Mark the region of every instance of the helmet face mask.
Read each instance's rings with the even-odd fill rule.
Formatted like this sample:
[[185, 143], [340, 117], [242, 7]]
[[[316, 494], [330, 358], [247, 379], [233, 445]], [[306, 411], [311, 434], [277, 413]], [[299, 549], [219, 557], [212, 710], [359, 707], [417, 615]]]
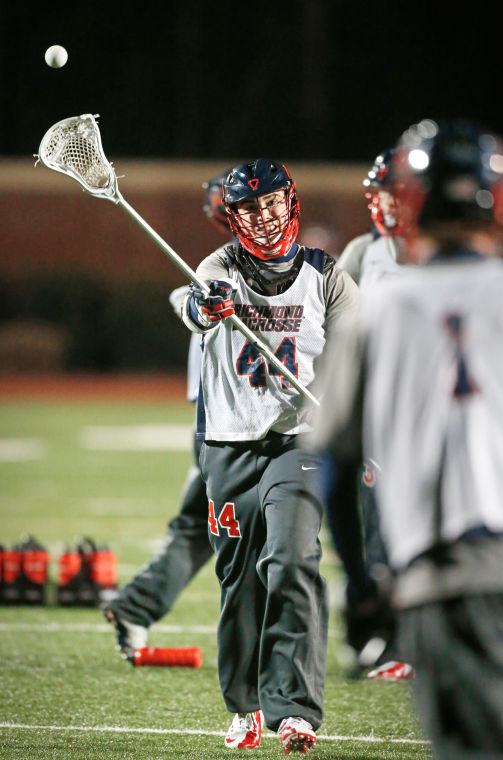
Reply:
[[378, 190], [377, 192], [365, 194], [370, 201], [368, 207], [371, 213], [371, 218], [374, 224], [377, 228], [381, 236], [390, 237], [400, 234], [401, 230], [400, 215], [400, 207], [399, 202], [395, 195], [389, 190]]
[[382, 237], [392, 237], [400, 234], [402, 230], [400, 204], [394, 192], [391, 168], [394, 150], [386, 150], [377, 156], [371, 169], [363, 182], [364, 186], [371, 189], [364, 195], [369, 201], [368, 207], [371, 213], [372, 221]]
[[226, 177], [223, 184], [223, 199], [232, 232], [237, 236], [244, 249], [257, 258], [264, 260], [275, 259], [284, 255], [290, 250], [297, 236], [299, 207], [294, 183], [284, 166], [268, 159], [259, 159], [250, 163], [235, 167]]

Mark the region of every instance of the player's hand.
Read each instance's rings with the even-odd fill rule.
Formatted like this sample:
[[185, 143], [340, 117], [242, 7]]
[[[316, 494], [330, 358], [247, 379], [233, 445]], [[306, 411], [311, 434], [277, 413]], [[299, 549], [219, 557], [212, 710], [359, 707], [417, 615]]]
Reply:
[[204, 327], [213, 326], [221, 320], [225, 319], [235, 313], [233, 296], [235, 292], [230, 284], [226, 282], [216, 280], [211, 282], [209, 286], [210, 290], [209, 294], [205, 294], [198, 286], [193, 286], [191, 291], [192, 297], [192, 301], [197, 311], [197, 321]]

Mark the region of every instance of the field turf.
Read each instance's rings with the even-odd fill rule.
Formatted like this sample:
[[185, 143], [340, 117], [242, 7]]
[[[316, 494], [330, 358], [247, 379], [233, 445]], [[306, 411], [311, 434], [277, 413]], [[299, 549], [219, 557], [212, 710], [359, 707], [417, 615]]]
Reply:
[[[202, 669], [131, 667], [114, 649], [114, 635], [98, 609], [62, 609], [50, 604], [43, 607], [0, 607], [1, 658], [0, 673], [0, 759], [5, 760], [77, 760], [229, 758], [222, 740], [230, 721], [219, 690], [216, 666], [216, 627], [218, 616], [218, 587], [211, 561], [182, 594], [171, 613], [150, 630], [150, 646], [201, 646], [204, 660]], [[169, 403], [130, 401], [99, 403], [50, 400], [44, 402], [13, 400], [0, 403], [0, 543], [10, 546], [28, 533], [44, 544], [51, 553], [51, 580], [56, 581], [58, 555], [80, 535], [108, 545], [118, 555], [120, 584], [125, 583], [161, 543], [167, 520], [176, 513], [191, 454], [187, 444], [195, 410], [183, 400]], [[316, 748], [308, 755], [315, 760], [416, 760], [430, 758], [430, 752], [414, 717], [409, 683], [378, 683], [346, 679], [339, 613], [332, 607], [324, 720]], [[324, 549], [323, 572], [337, 596], [341, 575], [326, 532], [322, 536]], [[277, 738], [267, 729], [260, 748], [251, 752], [256, 760], [284, 757]], [[128, 448], [128, 427], [135, 425], [144, 449]], [[104, 430], [106, 447], [91, 448]], [[51, 587], [47, 600], [55, 598]]]

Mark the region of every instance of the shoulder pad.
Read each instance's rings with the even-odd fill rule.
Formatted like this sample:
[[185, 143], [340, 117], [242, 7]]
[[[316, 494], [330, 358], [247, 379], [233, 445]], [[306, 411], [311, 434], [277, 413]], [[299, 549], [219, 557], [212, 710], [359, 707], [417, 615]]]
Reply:
[[225, 253], [227, 257], [227, 264], [230, 269], [236, 262], [236, 254], [238, 246], [234, 243], [229, 243], [222, 246], [222, 249]]

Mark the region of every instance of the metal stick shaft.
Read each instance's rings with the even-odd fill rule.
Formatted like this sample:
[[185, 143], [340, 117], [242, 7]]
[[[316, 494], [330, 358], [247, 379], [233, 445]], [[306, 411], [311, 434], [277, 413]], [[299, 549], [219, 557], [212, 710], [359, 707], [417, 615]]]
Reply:
[[[117, 205], [121, 206], [142, 228], [158, 245], [166, 256], [172, 260], [184, 273], [190, 280], [194, 282], [207, 294], [209, 290], [207, 283], [198, 276], [191, 268], [136, 211], [117, 191], [116, 197]], [[315, 397], [272, 352], [267, 345], [234, 314], [225, 320], [232, 323], [289, 382], [294, 387], [310, 401], [320, 407], [319, 401]]]

